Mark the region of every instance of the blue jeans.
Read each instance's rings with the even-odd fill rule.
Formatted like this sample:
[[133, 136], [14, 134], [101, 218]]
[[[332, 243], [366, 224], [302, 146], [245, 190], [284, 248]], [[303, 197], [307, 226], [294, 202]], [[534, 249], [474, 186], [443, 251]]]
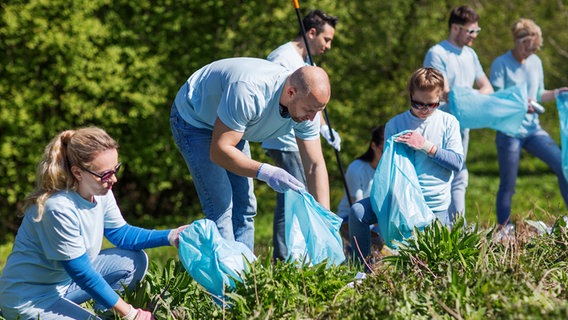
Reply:
[[451, 184], [451, 202], [448, 211], [454, 219], [459, 215], [465, 216], [465, 199], [466, 189], [468, 185], [469, 175], [468, 170], [466, 166], [466, 161], [469, 142], [469, 129], [462, 129], [461, 132], [462, 144], [464, 155], [463, 168], [459, 171], [454, 171], [454, 177]]
[[521, 153], [521, 148], [545, 162], [552, 171], [557, 175], [560, 191], [566, 205], [568, 208], [568, 186], [562, 170], [561, 150], [556, 143], [549, 135], [546, 131], [541, 129], [524, 138], [516, 138], [497, 132], [495, 142], [496, 140], [500, 177], [500, 182], [496, 202], [497, 219], [499, 224], [503, 225], [509, 223], [513, 195], [515, 192], [515, 186], [518, 173], [519, 164]]
[[[284, 202], [284, 193], [277, 193], [276, 204], [274, 212], [273, 229], [273, 242], [274, 250], [273, 255], [274, 259], [285, 260], [287, 256], [287, 249], [285, 239], [285, 225]], [[284, 151], [272, 149], [266, 149], [267, 154], [272, 158], [275, 164], [285, 170], [305, 185], [306, 185], [306, 181], [303, 166], [299, 151]]]
[[[131, 290], [134, 290], [136, 286], [144, 277], [147, 271], [148, 265], [148, 258], [145, 252], [141, 250], [137, 251], [115, 248], [109, 248], [101, 251], [93, 263], [93, 267], [115, 291], [124, 291], [123, 284]], [[91, 299], [90, 295], [73, 282], [68, 288], [64, 297], [50, 306], [44, 309], [40, 308], [28, 309], [25, 315], [21, 315], [22, 319], [33, 318], [37, 319], [39, 314], [42, 320], [61, 320], [84, 319], [101, 319], [79, 305]], [[4, 310], [2, 315], [9, 319], [18, 317], [10, 312], [13, 310]], [[95, 303], [94, 310], [100, 310], [105, 309], [100, 305]]]
[[[371, 254], [371, 245], [370, 230], [369, 226], [378, 222], [377, 216], [372, 209], [371, 201], [370, 198], [365, 198], [352, 205], [348, 222], [349, 226], [350, 241], [353, 252], [354, 255], [360, 260], [367, 257]], [[451, 225], [448, 211], [435, 211], [434, 214], [441, 223], [445, 225]]]
[[[212, 130], [196, 128], [187, 123], [180, 115], [175, 105], [171, 109], [170, 121], [172, 133], [177, 146], [186, 162], [191, 175], [206, 218], [215, 222], [222, 237], [228, 240], [235, 240], [243, 243], [253, 251], [254, 247], [254, 217], [256, 213], [256, 201], [252, 178], [245, 177], [235, 174], [212, 162], [210, 158], [210, 147], [212, 136]], [[250, 158], [250, 148], [247, 141], [242, 140], [235, 146]]]

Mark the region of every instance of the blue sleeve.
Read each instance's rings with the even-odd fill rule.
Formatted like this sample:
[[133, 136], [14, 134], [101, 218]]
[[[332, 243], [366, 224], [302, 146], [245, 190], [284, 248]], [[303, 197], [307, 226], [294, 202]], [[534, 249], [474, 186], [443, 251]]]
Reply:
[[457, 171], [461, 170], [463, 163], [463, 155], [457, 153], [453, 151], [439, 148], [438, 149], [432, 158], [432, 159], [441, 166], [448, 169], [453, 171]]
[[73, 280], [74, 282], [78, 284], [80, 288], [87, 292], [92, 298], [106, 308], [110, 308], [114, 306], [119, 299], [118, 295], [103, 278], [100, 274], [95, 271], [90, 262], [86, 253], [79, 257], [71, 260], [61, 261], [64, 268]]
[[132, 226], [128, 224], [126, 224], [118, 228], [104, 228], [104, 236], [114, 245], [120, 248], [134, 250], [140, 250], [148, 248], [152, 248], [162, 246], [169, 246], [168, 235], [171, 230], [150, 230]]

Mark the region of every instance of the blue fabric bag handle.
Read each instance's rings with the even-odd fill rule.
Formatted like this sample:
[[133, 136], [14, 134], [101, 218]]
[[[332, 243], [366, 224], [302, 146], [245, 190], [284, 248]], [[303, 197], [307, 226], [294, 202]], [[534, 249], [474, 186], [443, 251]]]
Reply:
[[297, 261], [314, 265], [327, 260], [327, 266], [340, 264], [346, 259], [343, 250], [343, 243], [340, 235], [339, 230], [343, 221], [339, 216], [320, 205], [307, 191], [303, 190], [299, 192], [289, 190], [284, 193], [285, 199], [285, 231], [288, 254], [287, 260], [292, 261]]
[[210, 293], [218, 298], [215, 302], [224, 301], [225, 288], [234, 289], [236, 281], [242, 282], [241, 274], [247, 271], [245, 258], [250, 262], [256, 261], [256, 258], [251, 250], [245, 244], [238, 242], [224, 239], [220, 234], [215, 223], [207, 218], [195, 221], [180, 233], [178, 250], [179, 256], [183, 266], [194, 279]]
[[559, 114], [560, 124], [560, 128], [562, 156], [562, 167], [565, 179], [568, 179], [568, 92], [561, 92], [558, 96], [556, 101]]
[[421, 230], [434, 221], [435, 216], [430, 208], [426, 205], [413, 162], [414, 154], [412, 149], [403, 143], [393, 141], [399, 136], [413, 131], [407, 130], [392, 136], [386, 141], [383, 154], [375, 172], [371, 189], [370, 197], [372, 209], [377, 216], [380, 235], [387, 246], [397, 249], [396, 241], [401, 242], [412, 236], [415, 227]]
[[469, 88], [457, 87], [452, 89], [449, 94], [450, 112], [458, 119], [461, 128], [490, 128], [511, 135], [517, 134], [528, 109], [527, 100], [527, 91], [526, 84], [513, 86], [499, 91], [492, 94], [480, 94]]

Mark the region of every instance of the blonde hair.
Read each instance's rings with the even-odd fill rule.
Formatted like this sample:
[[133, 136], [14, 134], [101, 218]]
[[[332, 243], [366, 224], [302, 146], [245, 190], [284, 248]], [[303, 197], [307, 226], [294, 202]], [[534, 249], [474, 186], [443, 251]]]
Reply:
[[534, 45], [535, 45], [539, 48], [541, 47], [543, 42], [541, 29], [533, 20], [529, 19], [522, 18], [517, 21], [513, 25], [511, 29], [513, 36], [514, 40], [522, 42], [528, 39], [530, 39]]
[[442, 74], [437, 70], [433, 68], [428, 67], [426, 68], [420, 68], [413, 72], [409, 80], [408, 85], [408, 91], [411, 98], [415, 91], [432, 91], [436, 90], [443, 91], [444, 89], [444, 78]]
[[86, 127], [75, 130], [67, 130], [60, 133], [45, 147], [43, 157], [37, 166], [36, 179], [36, 186], [33, 192], [26, 197], [23, 208], [25, 213], [26, 209], [34, 204], [37, 206], [37, 216], [33, 221], [40, 221], [43, 215], [46, 200], [54, 193], [63, 190], [76, 190], [78, 184], [77, 180], [70, 170], [73, 165], [88, 168], [93, 159], [101, 152], [112, 149], [118, 149], [118, 143], [113, 139], [102, 129], [95, 127]]

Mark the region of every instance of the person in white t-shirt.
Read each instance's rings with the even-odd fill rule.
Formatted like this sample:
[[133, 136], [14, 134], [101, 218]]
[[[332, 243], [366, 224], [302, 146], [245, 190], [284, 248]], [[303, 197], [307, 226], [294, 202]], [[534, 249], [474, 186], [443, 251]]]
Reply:
[[[383, 152], [385, 126], [382, 125], [372, 129], [371, 139], [367, 151], [349, 164], [345, 173], [345, 178], [351, 198], [351, 205], [362, 199], [369, 197], [371, 189], [373, 178]], [[338, 215], [346, 221], [348, 220], [349, 214], [351, 207], [345, 193], [338, 206]]]

